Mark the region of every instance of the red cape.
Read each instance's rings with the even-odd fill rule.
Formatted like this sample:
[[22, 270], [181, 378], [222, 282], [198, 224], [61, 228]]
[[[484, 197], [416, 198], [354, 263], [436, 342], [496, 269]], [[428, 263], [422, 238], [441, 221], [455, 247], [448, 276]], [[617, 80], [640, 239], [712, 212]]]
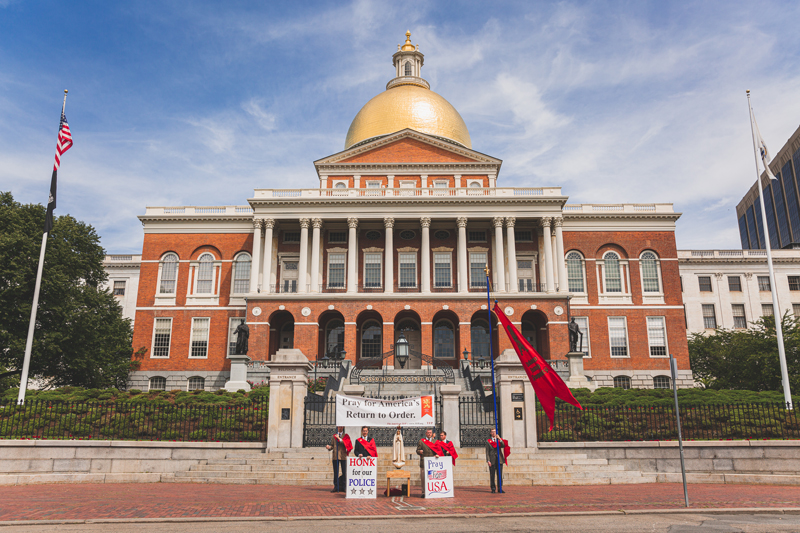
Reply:
[[[507, 464], [507, 459], [511, 452], [510, 447], [507, 440], [506, 439], [502, 439], [502, 440], [504, 444], [503, 452], [504, 458], [504, 464], [508, 465]], [[491, 439], [487, 439], [487, 442], [494, 448], [496, 448], [496, 443]]]
[[[453, 465], [455, 465], [458, 455], [452, 442], [437, 441], [442, 452], [447, 452], [451, 456], [453, 461]], [[441, 454], [444, 455], [444, 453]]]
[[377, 448], [374, 439], [369, 442], [360, 437], [356, 440], [364, 447], [371, 457], [377, 457]]
[[423, 438], [422, 441], [425, 444], [437, 455], [441, 456], [442, 454], [443, 456], [442, 451], [438, 441], [435, 443]]
[[[348, 454], [352, 451], [353, 447], [352, 443], [348, 434], [345, 433], [341, 441], [344, 445], [346, 450], [347, 455]], [[339, 434], [334, 434], [334, 438], [335, 437]]]

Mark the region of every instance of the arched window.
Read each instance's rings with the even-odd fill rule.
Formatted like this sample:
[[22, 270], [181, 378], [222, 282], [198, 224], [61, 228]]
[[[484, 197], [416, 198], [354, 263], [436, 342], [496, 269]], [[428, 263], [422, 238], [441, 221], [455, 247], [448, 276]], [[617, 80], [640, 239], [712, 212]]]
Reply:
[[585, 293], [583, 258], [580, 253], [571, 250], [566, 257], [566, 262], [569, 292], [578, 293]]
[[347, 188], [347, 184], [343, 182], [337, 182], [334, 187], [337, 189], [343, 189]]
[[411, 62], [407, 61], [404, 66], [404, 75], [407, 76], [412, 76], [412, 69]]
[[447, 320], [439, 320], [434, 327], [434, 358], [449, 358], [451, 359], [455, 357], [455, 338], [453, 325]]
[[149, 379], [149, 390], [166, 391], [166, 377], [156, 376]]
[[650, 251], [645, 251], [640, 257], [640, 262], [643, 292], [648, 293], [660, 293], [661, 291], [660, 287], [659, 264], [658, 258], [654, 252]]
[[607, 252], [604, 256], [604, 292], [609, 293], [621, 293], [622, 289], [621, 274], [619, 256], [613, 252]]
[[234, 270], [233, 293], [238, 294], [243, 294], [249, 292], [251, 265], [251, 256], [247, 253], [241, 253], [236, 258], [234, 262]]
[[379, 322], [372, 320], [367, 322], [362, 326], [361, 345], [361, 358], [380, 357], [382, 353], [382, 327]]
[[671, 388], [670, 377], [661, 375], [663, 376], [654, 376], [653, 380], [653, 384], [655, 389], [667, 389]]
[[470, 188], [481, 188], [482, 186], [481, 182], [476, 181], [472, 181], [469, 185]]
[[345, 333], [344, 323], [340, 320], [331, 320], [326, 324], [325, 339], [325, 343], [326, 355], [329, 357], [338, 357], [344, 349], [344, 331]]
[[538, 350], [536, 339], [537, 338], [535, 326], [531, 322], [523, 321], [521, 331], [523, 338], [532, 346]]
[[203, 253], [199, 259], [199, 265], [197, 271], [197, 285], [196, 294], [212, 294], [214, 264], [214, 257], [209, 253]]
[[188, 387], [187, 387], [189, 391], [198, 390], [204, 390], [205, 386], [205, 379], [202, 377], [196, 376], [194, 377], [190, 377], [188, 381]]
[[626, 376], [616, 376], [613, 380], [615, 388], [630, 389], [631, 387], [631, 381], [630, 377]]
[[178, 256], [173, 253], [168, 253], [161, 259], [161, 269], [160, 294], [175, 294], [178, 268]]
[[490, 358], [490, 339], [488, 322], [485, 320], [477, 319], [472, 321], [471, 326], [471, 345], [473, 361], [483, 358], [487, 360]]

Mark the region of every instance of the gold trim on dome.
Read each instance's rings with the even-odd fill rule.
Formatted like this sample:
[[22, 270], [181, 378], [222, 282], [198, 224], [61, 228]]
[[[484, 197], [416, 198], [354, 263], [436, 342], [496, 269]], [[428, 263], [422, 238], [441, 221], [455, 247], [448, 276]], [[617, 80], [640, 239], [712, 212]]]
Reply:
[[423, 133], [454, 141], [463, 146], [471, 149], [471, 139], [467, 128], [461, 116], [449, 102], [433, 91], [412, 85], [400, 85], [387, 90], [370, 100], [358, 113], [351, 124], [346, 138], [345, 149], [366, 140], [397, 132], [407, 128]]
[[410, 30], [406, 32], [406, 41], [402, 47], [401, 46], [401, 51], [412, 51], [416, 50], [416, 47], [411, 43], [410, 38]]

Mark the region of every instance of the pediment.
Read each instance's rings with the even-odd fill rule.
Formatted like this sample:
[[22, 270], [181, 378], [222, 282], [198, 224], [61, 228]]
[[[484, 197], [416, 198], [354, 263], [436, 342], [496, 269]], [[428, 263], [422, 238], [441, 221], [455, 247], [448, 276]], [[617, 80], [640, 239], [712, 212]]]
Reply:
[[502, 161], [448, 141], [408, 129], [381, 137], [314, 162], [316, 167], [340, 164], [347, 165], [364, 165], [443, 164], [463, 164], [500, 165]]

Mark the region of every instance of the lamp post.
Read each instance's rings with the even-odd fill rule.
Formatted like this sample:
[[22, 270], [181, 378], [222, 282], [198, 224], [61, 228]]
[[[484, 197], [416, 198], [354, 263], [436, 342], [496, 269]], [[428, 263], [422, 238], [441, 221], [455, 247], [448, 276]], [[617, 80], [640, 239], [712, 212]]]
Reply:
[[400, 365], [403, 369], [409, 357], [409, 344], [403, 333], [401, 333], [394, 346], [395, 358]]
[[469, 361], [469, 356], [470, 352], [465, 348], [462, 354], [465, 361]]

